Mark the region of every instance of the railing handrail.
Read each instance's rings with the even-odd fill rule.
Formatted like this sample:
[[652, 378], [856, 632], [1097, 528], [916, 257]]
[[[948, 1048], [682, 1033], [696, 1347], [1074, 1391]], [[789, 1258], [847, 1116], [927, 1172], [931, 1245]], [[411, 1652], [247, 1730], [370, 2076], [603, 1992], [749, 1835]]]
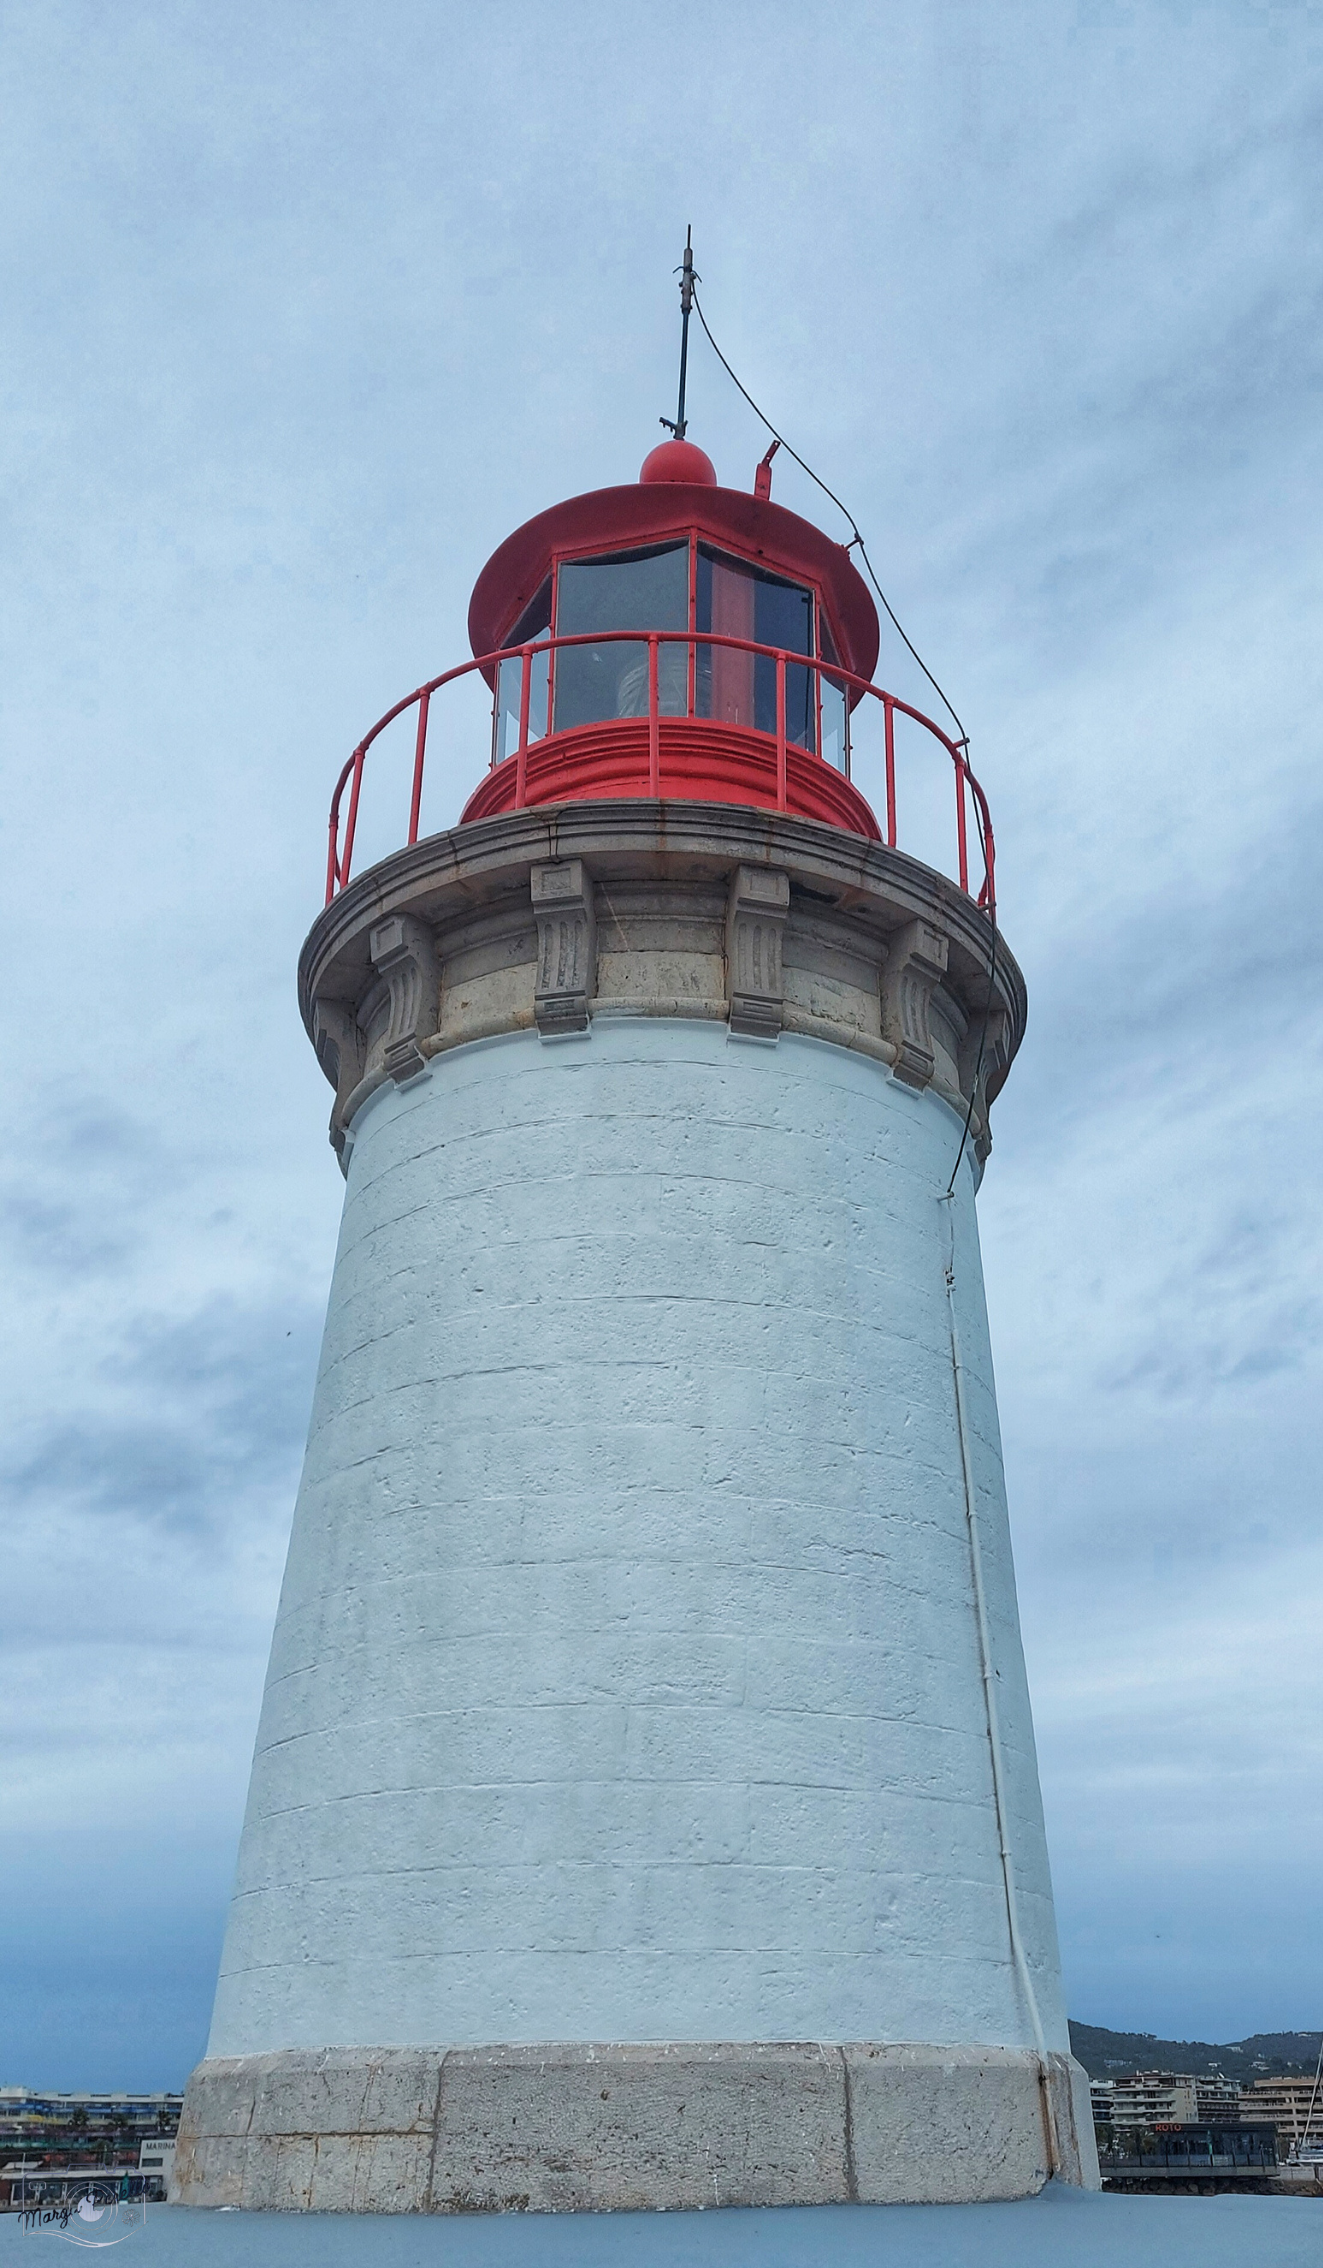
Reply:
[[[688, 648], [693, 664], [698, 646], [717, 647], [769, 658], [777, 664], [777, 723], [776, 738], [780, 803], [785, 806], [785, 672], [792, 665], [814, 671], [831, 685], [855, 691], [858, 702], [868, 696], [882, 702], [885, 722], [885, 762], [888, 847], [897, 847], [893, 717], [898, 713], [927, 729], [949, 754], [956, 773], [958, 858], [961, 889], [968, 891], [964, 789], [967, 785], [975, 800], [985, 877], [976, 902], [995, 920], [995, 844], [987, 796], [969, 764], [965, 743], [953, 740], [933, 719], [896, 695], [821, 655], [810, 655], [727, 634], [689, 629], [680, 631], [622, 629], [538, 637], [473, 657], [425, 682], [391, 706], [356, 745], [336, 781], [328, 817], [327, 905], [349, 881], [364, 761], [379, 734], [416, 703], [420, 709], [415, 749], [408, 844], [416, 842], [431, 697], [448, 685], [477, 672], [488, 676], [496, 699], [500, 664], [521, 661], [521, 696], [516, 809], [523, 805], [532, 655], [617, 642], [649, 647], [649, 793], [658, 794], [659, 728], [660, 714], [656, 659], [661, 644]], [[353, 781], [342, 856], [339, 845], [341, 798], [352, 776]], [[692, 720], [693, 672], [691, 666], [685, 720]], [[538, 742], [557, 737], [550, 723]], [[601, 720], [639, 723], [642, 719]]]

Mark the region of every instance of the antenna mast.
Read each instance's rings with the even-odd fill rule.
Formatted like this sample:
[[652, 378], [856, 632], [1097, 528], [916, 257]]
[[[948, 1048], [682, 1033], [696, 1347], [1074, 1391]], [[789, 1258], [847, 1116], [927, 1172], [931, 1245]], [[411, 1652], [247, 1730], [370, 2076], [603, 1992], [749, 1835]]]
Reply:
[[682, 324], [677, 415], [674, 421], [662, 417], [658, 420], [680, 441], [685, 437], [687, 421], [685, 416], [688, 338], [695, 279], [692, 251], [692, 229], [691, 224], [687, 229], [682, 265], [679, 271]]

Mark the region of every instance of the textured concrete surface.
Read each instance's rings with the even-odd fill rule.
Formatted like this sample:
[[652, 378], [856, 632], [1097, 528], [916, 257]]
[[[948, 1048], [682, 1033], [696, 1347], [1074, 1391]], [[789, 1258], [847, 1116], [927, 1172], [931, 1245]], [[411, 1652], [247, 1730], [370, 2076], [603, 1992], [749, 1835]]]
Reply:
[[409, 1085], [379, 1085], [359, 1114], [312, 1424], [271, 1660], [209, 2053], [220, 2057], [336, 2043], [870, 2039], [1028, 2047], [1033, 2037], [1008, 1945], [952, 1382], [945, 1271], [951, 1234], [1020, 1911], [1050, 2047], [1067, 2048], [1029, 1709], [1019, 1636], [968, 1156], [951, 1207], [941, 1202], [961, 1135], [956, 1111], [869, 1058], [787, 1032], [771, 1047], [706, 1022], [596, 1020], [587, 1036], [546, 1042], [533, 1032], [454, 1050]]
[[422, 843], [364, 875], [318, 919], [299, 966], [303, 1012], [336, 1097], [331, 1130], [349, 1181], [309, 1442], [270, 1666], [209, 2050], [184, 2112], [178, 2192], [197, 2201], [352, 2212], [705, 2205], [1018, 2195], [1094, 2168], [1078, 2132], [1016, 1605], [973, 1202], [993, 1097], [1024, 1029], [1023, 982], [969, 897], [910, 859], [813, 823], [738, 808], [622, 803], [510, 815]]
[[[1037, 2058], [1021, 2050], [811, 2045], [534, 2046], [433, 2052], [381, 2049], [306, 2051], [204, 2063], [191, 2078], [172, 2179], [172, 2201], [189, 2205], [352, 2212], [588, 2211], [1006, 2198], [1033, 2194], [1047, 2177], [1046, 2119]], [[1051, 2058], [1059, 2174], [1078, 2182], [1094, 2179], [1087, 2081], [1069, 2058]]]
[[[117, 2259], [149, 2268], [385, 2268], [643, 2268], [938, 2268], [1316, 2268], [1323, 2251], [1323, 2204], [1253, 2197], [1191, 2198], [1115, 2197], [1052, 2185], [1030, 2201], [987, 2205], [818, 2207], [623, 2215], [476, 2215], [442, 2219], [154, 2210]], [[16, 2219], [0, 2218], [0, 2256], [19, 2264], [35, 2256]]]

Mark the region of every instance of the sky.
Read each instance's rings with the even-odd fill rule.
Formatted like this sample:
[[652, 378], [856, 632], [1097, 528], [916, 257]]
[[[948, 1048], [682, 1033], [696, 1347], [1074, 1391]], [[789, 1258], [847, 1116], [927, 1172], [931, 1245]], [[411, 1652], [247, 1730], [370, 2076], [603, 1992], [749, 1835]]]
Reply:
[[[1214, 2040], [1323, 2023], [1318, 1119], [1320, 771], [1323, 7], [1296, 0], [696, 6], [225, 0], [10, 0], [0, 10], [0, 223], [4, 484], [0, 935], [12, 978], [0, 1116], [3, 1546], [0, 2085], [178, 2087], [202, 2051], [344, 1185], [324, 1136], [329, 1096], [296, 1016], [294, 962], [321, 899], [328, 790], [356, 738], [401, 693], [464, 657], [470, 585], [509, 529], [562, 496], [631, 479], [674, 403], [677, 257], [691, 222], [705, 309], [726, 354], [796, 447], [850, 503], [894, 606], [964, 717], [997, 824], [1000, 922], [1029, 983], [1029, 1033], [999, 1104], [980, 1210], [1024, 1626], [1070, 2011], [1087, 2022]], [[696, 338], [689, 427], [729, 486], [748, 487], [766, 436]], [[486, 760], [479, 721], [462, 718], [434, 757], [432, 823], [452, 822]], [[841, 537], [841, 518], [782, 455], [774, 494]], [[936, 702], [889, 634], [878, 678], [930, 709]], [[367, 847], [400, 839], [392, 808], [385, 769]]]

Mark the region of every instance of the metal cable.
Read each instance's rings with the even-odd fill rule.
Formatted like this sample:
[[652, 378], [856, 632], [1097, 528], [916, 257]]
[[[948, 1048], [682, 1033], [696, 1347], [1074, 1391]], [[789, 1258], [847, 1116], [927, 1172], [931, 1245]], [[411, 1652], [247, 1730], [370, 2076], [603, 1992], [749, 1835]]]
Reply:
[[692, 301], [709, 344], [734, 385], [767, 430], [843, 515], [851, 526], [852, 540], [848, 548], [858, 548], [867, 573], [893, 627], [955, 722], [962, 746], [968, 749], [969, 740], [958, 712], [906, 633], [883, 590], [869, 557], [863, 536], [853, 515], [843, 501], [799, 454], [778, 430], [738, 377], [717, 343], [709, 326], [695, 285], [692, 291]]
[[[739, 378], [719, 346], [706, 319], [692, 271], [687, 264], [686, 273], [691, 298], [709, 345], [734, 385], [779, 447], [783, 448], [837, 508], [852, 528], [852, 541], [848, 549], [858, 548], [872, 585], [895, 630], [955, 722], [960, 737], [959, 744], [968, 753], [969, 739], [957, 710], [906, 633], [885, 594], [871, 562], [858, 523], [844, 502], [782, 435]], [[997, 970], [997, 927], [995, 902], [990, 902], [987, 911], [992, 930], [992, 939], [987, 993], [966, 1118], [946, 1197], [951, 1198], [970, 1132], [985, 1056]]]
[[999, 1713], [996, 1694], [996, 1677], [983, 1573], [981, 1541], [964, 1396], [963, 1369], [955, 1301], [955, 1218], [949, 1190], [943, 1202], [948, 1204], [949, 1253], [945, 1273], [954, 1393], [977, 1631], [989, 1745], [995, 1816], [1012, 1962], [1027, 2006], [1038, 2064], [1050, 2177], [1061, 2172], [1061, 2155], [1051, 2096], [1050, 2071], [1044, 2029], [1028, 1956], [1021, 1933]]

